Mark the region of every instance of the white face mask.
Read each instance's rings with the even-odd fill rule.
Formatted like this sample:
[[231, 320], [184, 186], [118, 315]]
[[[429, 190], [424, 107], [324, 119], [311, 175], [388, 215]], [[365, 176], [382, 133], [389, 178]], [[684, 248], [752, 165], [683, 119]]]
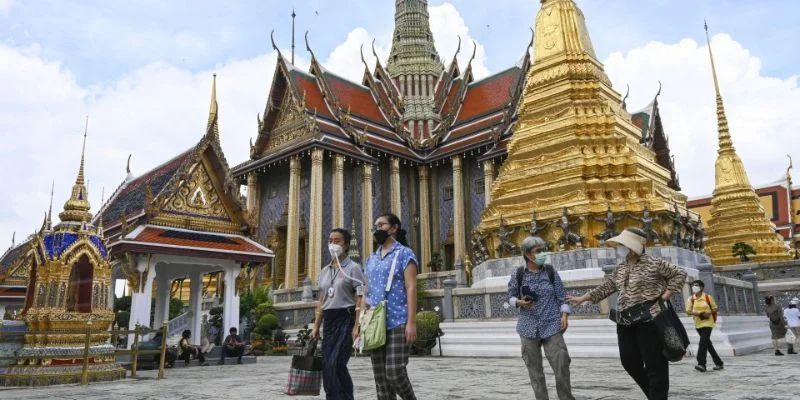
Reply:
[[700, 292], [701, 291], [701, 287], [699, 286], [692, 286], [692, 292], [695, 293], [695, 294]]
[[341, 255], [343, 251], [343, 247], [341, 245], [332, 243], [328, 245], [328, 249], [332, 258], [337, 258]]
[[626, 259], [630, 251], [627, 247], [620, 245], [619, 244], [616, 248], [616, 253], [617, 257], [622, 259]]

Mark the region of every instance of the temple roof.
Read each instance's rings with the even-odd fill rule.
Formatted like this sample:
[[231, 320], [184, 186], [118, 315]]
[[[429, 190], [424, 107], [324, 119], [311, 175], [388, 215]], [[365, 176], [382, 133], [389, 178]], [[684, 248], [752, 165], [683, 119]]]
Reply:
[[[21, 259], [30, 249], [31, 241], [30, 238], [20, 243], [15, 245], [6, 250], [0, 258], [0, 278], [4, 278], [6, 274], [12, 273], [11, 269], [17, 265]], [[4, 280], [0, 279], [0, 285]]]
[[136, 227], [155, 225], [174, 228], [179, 227], [199, 232], [218, 232], [234, 234], [250, 232], [255, 225], [246, 211], [236, 184], [232, 177], [226, 160], [219, 143], [219, 136], [215, 76], [212, 91], [211, 104], [206, 132], [195, 146], [136, 178], [127, 177], [98, 213], [95, 221], [102, 219], [108, 225], [107, 232], [113, 252], [117, 251], [118, 240]]
[[669, 147], [669, 139], [664, 130], [660, 114], [660, 109], [658, 100], [661, 90], [660, 86], [659, 89], [652, 101], [644, 108], [631, 114], [631, 120], [634, 125], [641, 129], [641, 136], [640, 143], [651, 149], [655, 152], [657, 163], [669, 171], [670, 175], [669, 187], [679, 191], [680, 187], [679, 179]]
[[164, 163], [131, 180], [125, 179], [97, 214], [102, 216], [107, 227], [111, 228], [120, 224], [122, 217], [126, 216], [129, 220], [134, 220], [143, 214], [145, 208], [146, 194], [148, 184], [153, 195], [160, 194], [166, 185], [189, 157], [192, 149], [183, 152]]
[[[472, 81], [471, 64], [459, 75], [454, 78], [447, 74], [460, 72], [455, 63], [441, 75], [436, 85], [436, 91], [443, 91], [440, 110], [441, 120], [433, 128], [440, 133], [431, 147], [420, 148], [402, 124], [397, 124], [397, 120], [402, 114], [403, 104], [394, 99], [394, 84], [378, 62], [373, 75], [367, 68], [361, 85], [325, 70], [312, 54], [312, 62], [308, 72], [301, 71], [286, 61], [279, 51], [276, 71], [261, 124], [258, 138], [251, 149], [251, 159], [233, 168], [233, 173], [238, 177], [314, 147], [320, 147], [370, 163], [378, 163], [377, 154], [388, 154], [414, 163], [429, 163], [450, 155], [476, 150], [480, 152], [494, 147], [504, 134], [510, 135], [509, 129], [516, 117], [516, 110], [530, 63], [526, 48], [525, 56], [511, 67], [478, 81]], [[304, 140], [294, 139], [279, 145], [271, 144], [273, 132], [281, 127], [281, 113], [293, 108], [299, 106], [301, 122], [311, 131]]]
[[249, 262], [267, 262], [273, 255], [272, 251], [243, 235], [222, 234], [148, 225], [142, 225], [117, 241], [115, 245], [117, 251], [126, 251], [143, 252], [176, 255], [189, 255]]

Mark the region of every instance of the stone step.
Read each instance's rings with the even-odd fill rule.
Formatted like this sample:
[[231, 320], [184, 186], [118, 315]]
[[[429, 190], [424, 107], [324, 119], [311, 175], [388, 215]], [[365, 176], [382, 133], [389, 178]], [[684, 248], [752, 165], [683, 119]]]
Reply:
[[[445, 335], [441, 337], [442, 354], [446, 356], [499, 357], [520, 357], [520, 340], [516, 332], [516, 320], [502, 320], [500, 321], [469, 321], [445, 322], [440, 325]], [[711, 337], [716, 350], [722, 356], [737, 356], [760, 351], [771, 346], [770, 333], [764, 317], [751, 315], [720, 317]], [[615, 324], [605, 319], [590, 318], [592, 319], [571, 319], [569, 328], [564, 337], [572, 357], [587, 358], [607, 357], [618, 358], [618, 348]], [[690, 340], [689, 355], [696, 354], [699, 337], [691, 318], [681, 318]]]

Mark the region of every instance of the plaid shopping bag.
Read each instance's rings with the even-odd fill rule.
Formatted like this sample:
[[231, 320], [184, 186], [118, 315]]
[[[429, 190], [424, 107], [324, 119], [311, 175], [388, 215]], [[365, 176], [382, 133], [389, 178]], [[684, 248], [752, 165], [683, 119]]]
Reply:
[[286, 394], [291, 395], [302, 395], [319, 396], [323, 377], [322, 371], [323, 367], [322, 357], [313, 356], [316, 350], [317, 344], [316, 340], [311, 340], [308, 344], [308, 349], [305, 355], [299, 356], [293, 356], [286, 389]]

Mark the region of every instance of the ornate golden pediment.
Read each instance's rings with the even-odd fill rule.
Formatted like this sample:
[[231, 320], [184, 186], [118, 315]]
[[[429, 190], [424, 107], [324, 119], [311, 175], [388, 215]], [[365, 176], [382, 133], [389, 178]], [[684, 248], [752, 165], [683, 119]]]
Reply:
[[284, 146], [286, 144], [294, 141], [308, 135], [310, 131], [308, 128], [308, 118], [304, 116], [302, 108], [297, 107], [289, 91], [287, 90], [282, 101], [274, 127], [270, 133], [267, 146], [268, 150]]
[[203, 217], [208, 217], [228, 221], [232, 220], [228, 210], [226, 210], [224, 205], [209, 173], [202, 161], [199, 161], [189, 169], [188, 177], [169, 200], [162, 211], [175, 213], [183, 215], [195, 215]]

